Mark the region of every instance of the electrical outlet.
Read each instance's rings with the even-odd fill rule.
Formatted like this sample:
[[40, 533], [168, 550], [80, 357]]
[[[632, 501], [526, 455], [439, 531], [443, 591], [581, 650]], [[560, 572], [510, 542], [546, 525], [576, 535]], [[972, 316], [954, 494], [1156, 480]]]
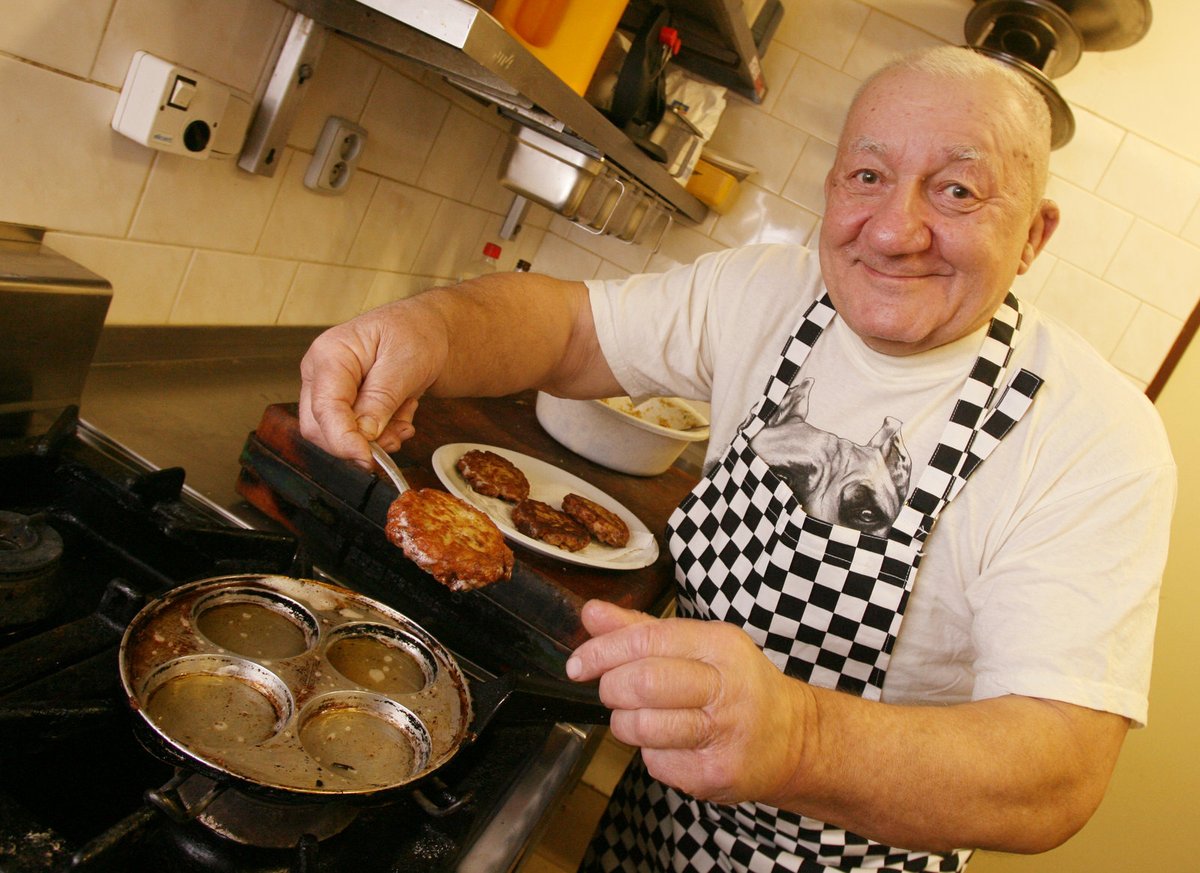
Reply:
[[327, 120], [306, 173], [304, 183], [308, 188], [329, 193], [340, 193], [345, 190], [356, 168], [368, 135], [364, 129], [343, 118], [332, 116]]
[[211, 79], [139, 50], [133, 56], [111, 123], [113, 129], [145, 146], [196, 159], [208, 158], [230, 97], [230, 89]]

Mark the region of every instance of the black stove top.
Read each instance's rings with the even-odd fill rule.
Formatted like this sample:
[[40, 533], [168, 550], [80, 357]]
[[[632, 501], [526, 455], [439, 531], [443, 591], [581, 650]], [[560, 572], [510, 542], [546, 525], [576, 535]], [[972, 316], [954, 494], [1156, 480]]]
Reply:
[[321, 841], [306, 835], [288, 849], [265, 849], [232, 842], [195, 820], [176, 821], [178, 810], [166, 802], [173, 779], [186, 777], [139, 745], [119, 678], [118, 651], [124, 627], [145, 603], [176, 585], [234, 573], [272, 573], [311, 578], [315, 572], [296, 540], [289, 535], [241, 528], [186, 490], [183, 468], [154, 469], [85, 427], [70, 409], [44, 435], [0, 440], [0, 872], [93, 870], [104, 871], [336, 871], [450, 870], [552, 728], [545, 725], [493, 725], [418, 790], [357, 811], [345, 829]]

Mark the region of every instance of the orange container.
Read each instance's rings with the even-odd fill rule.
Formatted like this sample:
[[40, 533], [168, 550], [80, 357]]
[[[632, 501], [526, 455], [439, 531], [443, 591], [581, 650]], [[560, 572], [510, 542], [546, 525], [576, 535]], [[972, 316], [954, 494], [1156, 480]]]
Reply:
[[584, 94], [608, 42], [630, 0], [497, 0], [492, 13], [507, 31], [578, 94]]

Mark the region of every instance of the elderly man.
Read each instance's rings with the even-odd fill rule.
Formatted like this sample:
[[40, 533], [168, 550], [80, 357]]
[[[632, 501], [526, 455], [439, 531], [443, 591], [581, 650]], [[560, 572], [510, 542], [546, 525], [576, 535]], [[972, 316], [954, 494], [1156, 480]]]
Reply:
[[679, 618], [656, 619], [592, 601], [582, 615], [591, 636], [567, 662], [571, 678], [599, 681], [615, 737], [641, 749], [613, 798], [584, 866], [610, 870], [960, 870], [973, 846], [1032, 853], [1058, 845], [1086, 822], [1102, 797], [1128, 725], [1144, 723], [1155, 611], [1175, 485], [1174, 466], [1159, 421], [1144, 398], [1073, 333], [1009, 294], [1013, 277], [1027, 270], [1059, 222], [1057, 206], [1043, 198], [1049, 155], [1049, 115], [1040, 95], [1016, 73], [967, 49], [942, 48], [903, 58], [867, 81], [851, 107], [828, 180], [819, 254], [794, 246], [758, 246], [713, 254], [663, 275], [579, 284], [523, 275], [494, 276], [384, 307], [323, 334], [303, 361], [303, 433], [338, 455], [368, 463], [367, 437], [394, 449], [408, 436], [421, 394], [496, 395], [535, 386], [572, 397], [666, 394], [711, 399], [714, 414], [704, 478], [670, 520], [666, 537], [677, 568]]

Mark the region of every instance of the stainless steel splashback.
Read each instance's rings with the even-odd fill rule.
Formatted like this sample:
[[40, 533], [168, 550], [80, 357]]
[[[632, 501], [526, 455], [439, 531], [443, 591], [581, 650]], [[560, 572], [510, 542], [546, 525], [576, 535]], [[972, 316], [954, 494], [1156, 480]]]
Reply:
[[39, 432], [67, 406], [78, 405], [112, 296], [111, 283], [73, 261], [42, 246], [43, 230], [0, 222], [0, 437], [21, 436], [30, 433], [35, 422]]

